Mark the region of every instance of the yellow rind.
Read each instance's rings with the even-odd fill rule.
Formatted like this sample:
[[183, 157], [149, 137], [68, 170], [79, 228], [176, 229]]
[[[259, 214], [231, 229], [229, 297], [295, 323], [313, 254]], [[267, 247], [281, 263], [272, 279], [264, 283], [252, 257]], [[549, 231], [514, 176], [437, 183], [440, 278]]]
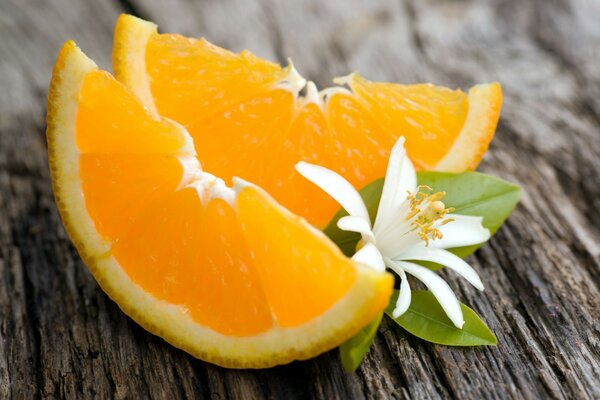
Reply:
[[152, 23], [136, 17], [126, 14], [121, 14], [118, 19], [115, 28], [114, 37], [120, 40], [114, 40], [112, 56], [112, 60], [114, 76], [134, 93], [140, 100], [143, 105], [156, 114], [157, 111], [151, 91], [146, 70], [145, 55], [147, 43], [149, 39], [152, 35], [157, 34], [157, 26]]
[[275, 328], [259, 335], [248, 337], [229, 337], [197, 324], [178, 306], [167, 304], [151, 296], [130, 280], [111, 255], [88, 266], [105, 292], [114, 300], [125, 313], [147, 330], [197, 358], [228, 368], [265, 368], [288, 363], [292, 361], [309, 359], [337, 346], [355, 334], [378, 315], [386, 306], [391, 294], [393, 279], [388, 273], [383, 274], [362, 266], [357, 266], [357, 282], [340, 301], [323, 314], [307, 323], [295, 328]]
[[[86, 265], [107, 295], [118, 304], [121, 309], [135, 321], [149, 331], [198, 358], [221, 366], [233, 368], [264, 368], [310, 358], [337, 346], [352, 336], [373, 319], [385, 308], [392, 292], [393, 278], [390, 274], [377, 272], [360, 265], [356, 265], [357, 281], [341, 299], [323, 314], [300, 326], [292, 328], [275, 327], [266, 333], [251, 337], [230, 337], [200, 325], [191, 319], [183, 307], [159, 300], [146, 292], [127, 276], [110, 252], [110, 244], [100, 238], [87, 212], [80, 185], [77, 150], [75, 140], [75, 125], [79, 91], [86, 74], [97, 69], [96, 65], [90, 60], [71, 41], [66, 43], [59, 55], [53, 73], [48, 99], [48, 122], [47, 135], [51, 176], [58, 208], [67, 231]], [[328, 240], [321, 232], [314, 230], [324, 240]], [[340, 252], [331, 242], [332, 251]], [[304, 222], [308, 229], [313, 229], [308, 223]]]
[[61, 217], [66, 230], [84, 261], [107, 252], [111, 246], [101, 239], [87, 213], [79, 181], [79, 154], [77, 150], [74, 136], [77, 110], [77, 97], [86, 74], [97, 69], [96, 64], [81, 52], [73, 41], [67, 41], [59, 53], [54, 67], [48, 95], [46, 135], [47, 139], [49, 168], [56, 202], [61, 213]]
[[437, 171], [458, 172], [469, 170], [475, 170], [486, 152], [493, 138], [500, 114], [502, 102], [502, 89], [498, 82], [476, 85], [469, 90], [468, 97], [468, 111], [464, 126], [448, 152], [432, 169]]

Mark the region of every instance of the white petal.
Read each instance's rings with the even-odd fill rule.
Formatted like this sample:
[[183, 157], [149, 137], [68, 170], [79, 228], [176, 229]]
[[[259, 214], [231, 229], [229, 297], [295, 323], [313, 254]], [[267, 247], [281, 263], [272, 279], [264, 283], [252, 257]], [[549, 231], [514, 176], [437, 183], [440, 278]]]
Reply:
[[366, 243], [361, 249], [352, 256], [352, 259], [357, 262], [367, 265], [378, 271], [385, 271], [385, 265], [382, 256], [376, 247], [376, 246], [371, 243]]
[[402, 220], [395, 224], [391, 225], [383, 232], [374, 232], [377, 239], [377, 246], [383, 254], [393, 259], [397, 253], [399, 254], [409, 247], [420, 246], [424, 243], [412, 226], [410, 221]]
[[393, 317], [397, 318], [404, 314], [408, 309], [410, 305], [411, 301], [411, 291], [409, 283], [406, 275], [403, 269], [399, 265], [395, 265], [395, 262], [385, 257], [384, 260], [385, 264], [391, 269], [398, 274], [401, 279], [401, 284], [398, 298], [394, 309], [392, 313]]
[[449, 286], [442, 278], [428, 268], [420, 266], [416, 264], [408, 262], [393, 260], [406, 272], [412, 275], [423, 282], [436, 298], [449, 318], [457, 328], [461, 329], [464, 324], [463, 316], [459, 301], [458, 300]]
[[398, 300], [397, 298], [396, 306], [392, 313], [393, 317], [397, 318], [404, 314], [408, 309], [410, 305], [411, 301], [411, 289], [407, 278], [405, 273], [403, 272], [402, 280]]
[[346, 216], [339, 219], [336, 225], [341, 229], [345, 231], [356, 232], [360, 233], [365, 241], [375, 242], [375, 238], [372, 231], [371, 232], [370, 222], [364, 218], [360, 217], [350, 216]]
[[352, 216], [363, 217], [370, 221], [367, 209], [360, 195], [352, 185], [344, 178], [335, 172], [326, 168], [301, 161], [294, 166], [298, 172], [307, 179], [319, 187], [333, 198]]
[[417, 185], [417, 180], [415, 170], [410, 160], [407, 156], [404, 147], [405, 137], [400, 137], [392, 148], [385, 177], [384, 184], [376, 219], [379, 223], [374, 225], [384, 225], [389, 222], [395, 212], [406, 199], [407, 195], [407, 191], [413, 192]]
[[443, 236], [441, 239], [430, 241], [430, 246], [443, 249], [466, 246], [476, 244], [482, 243], [490, 238], [490, 231], [482, 226], [483, 217], [452, 214], [446, 216], [455, 220], [439, 228]]
[[429, 261], [441, 264], [453, 270], [462, 276], [479, 290], [484, 290], [484, 287], [476, 271], [467, 263], [459, 257], [445, 250], [427, 247], [421, 248], [412, 247], [394, 258], [398, 260], [418, 260]]

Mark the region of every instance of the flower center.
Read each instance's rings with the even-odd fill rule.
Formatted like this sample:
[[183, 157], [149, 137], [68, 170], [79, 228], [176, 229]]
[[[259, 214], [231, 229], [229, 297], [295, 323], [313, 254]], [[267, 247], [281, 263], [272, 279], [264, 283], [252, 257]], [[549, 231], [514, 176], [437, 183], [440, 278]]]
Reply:
[[446, 208], [445, 204], [441, 201], [445, 196], [446, 192], [440, 192], [430, 193], [434, 189], [425, 185], [419, 185], [415, 194], [408, 192], [407, 199], [410, 204], [410, 210], [405, 220], [412, 220], [411, 224], [421, 240], [425, 241], [427, 247], [430, 240], [442, 239], [442, 233], [438, 228], [454, 220], [451, 218], [444, 218], [447, 214], [453, 212], [455, 209], [451, 207]]

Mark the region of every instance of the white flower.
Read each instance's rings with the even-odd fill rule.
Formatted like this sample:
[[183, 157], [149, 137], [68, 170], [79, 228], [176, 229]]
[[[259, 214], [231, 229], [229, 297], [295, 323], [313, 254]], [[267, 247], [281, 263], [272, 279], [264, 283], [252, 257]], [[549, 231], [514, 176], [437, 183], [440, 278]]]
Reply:
[[300, 161], [296, 166], [298, 172], [333, 197], [350, 214], [339, 220], [337, 224], [340, 229], [360, 233], [362, 237], [361, 246], [352, 259], [382, 271], [387, 266], [401, 277], [400, 293], [392, 316], [397, 318], [407, 310], [411, 301], [411, 291], [406, 273], [422, 281], [433, 294], [456, 327], [462, 328], [464, 321], [459, 301], [446, 282], [432, 270], [412, 262], [418, 260], [439, 263], [457, 272], [478, 289], [483, 291], [483, 285], [476, 271], [463, 260], [445, 249], [482, 243], [490, 238], [490, 232], [482, 226], [482, 217], [452, 214], [453, 209], [447, 208], [441, 200], [446, 193], [441, 192], [430, 194], [431, 188], [418, 185], [415, 170], [404, 149], [404, 138], [400, 137], [392, 149], [376, 218], [372, 226], [366, 206], [356, 189], [340, 175], [326, 168]]

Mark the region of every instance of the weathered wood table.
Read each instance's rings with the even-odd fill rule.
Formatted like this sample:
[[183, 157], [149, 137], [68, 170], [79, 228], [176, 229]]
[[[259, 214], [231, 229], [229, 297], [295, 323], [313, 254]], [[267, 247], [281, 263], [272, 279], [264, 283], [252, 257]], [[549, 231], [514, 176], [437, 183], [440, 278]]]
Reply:
[[[396, 1], [264, 1], [0, 0], [0, 399], [9, 398], [303, 398], [600, 398], [600, 2], [591, 0], [487, 1], [430, 0]], [[103, 67], [109, 69], [113, 26], [120, 12], [129, 12], [154, 21], [164, 30], [202, 37], [235, 50], [248, 48], [263, 57], [284, 62], [289, 55], [303, 74], [323, 87], [334, 77], [357, 69], [370, 79], [409, 82], [429, 81], [453, 87], [468, 88], [472, 83], [499, 80], [505, 90], [505, 103], [497, 135], [480, 169], [523, 185], [524, 200], [494, 239], [470, 259], [482, 276], [487, 288], [481, 295], [463, 281], [446, 274], [461, 299], [475, 309], [498, 335], [497, 348], [462, 349], [430, 345], [408, 335], [392, 323], [384, 323], [364, 364], [355, 374], [344, 373], [335, 350], [313, 360], [261, 371], [227, 370], [198, 361], [151, 335], [127, 318], [101, 291], [77, 255], [64, 232], [54, 204], [48, 172], [44, 134], [45, 98], [54, 58], [63, 41], [72, 38]]]

